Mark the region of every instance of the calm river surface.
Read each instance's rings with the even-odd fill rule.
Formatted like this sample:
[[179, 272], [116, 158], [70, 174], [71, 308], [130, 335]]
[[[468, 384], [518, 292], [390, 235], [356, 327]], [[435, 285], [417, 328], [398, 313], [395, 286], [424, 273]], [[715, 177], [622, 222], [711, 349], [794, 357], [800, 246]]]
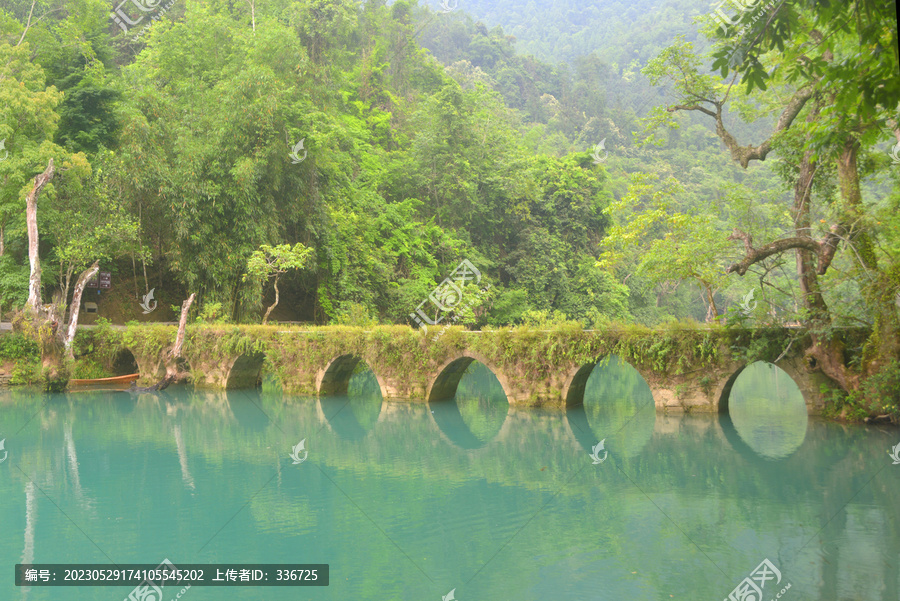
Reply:
[[[564, 411], [510, 409], [492, 373], [476, 363], [463, 379], [455, 401], [435, 404], [382, 403], [369, 371], [354, 376], [349, 397], [313, 398], [289, 397], [270, 381], [261, 390], [212, 393], [177, 387], [159, 394], [87, 393], [47, 395], [17, 390], [0, 393], [0, 440], [6, 440], [0, 462], [0, 600], [123, 600], [134, 587], [14, 587], [14, 564], [20, 563], [225, 563], [330, 563], [329, 588], [191, 588], [180, 597], [186, 601], [225, 600], [529, 600], [724, 600], [763, 563], [752, 586], [763, 585], [762, 601], [782, 600], [899, 600], [900, 592], [900, 471], [886, 451], [900, 442], [898, 429], [838, 425], [807, 417], [800, 394], [787, 376], [761, 363], [744, 370], [732, 393], [729, 416], [656, 414], [646, 385], [632, 368], [613, 360], [593, 372], [583, 406]], [[745, 581], [733, 599], [761, 601]], [[289, 454], [304, 439], [307, 460], [295, 465]], [[182, 591], [168, 585], [161, 600], [150, 597], [138, 601], [171, 601]]]

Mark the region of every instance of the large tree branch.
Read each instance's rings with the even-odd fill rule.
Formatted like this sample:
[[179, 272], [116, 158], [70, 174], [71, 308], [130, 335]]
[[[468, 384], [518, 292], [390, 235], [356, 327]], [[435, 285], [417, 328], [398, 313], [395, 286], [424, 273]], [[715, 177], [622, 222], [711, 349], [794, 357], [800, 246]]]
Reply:
[[815, 253], [818, 259], [818, 265], [817, 274], [823, 275], [831, 263], [840, 237], [835, 234], [839, 226], [835, 226], [822, 242], [806, 236], [798, 236], [780, 239], [759, 248], [754, 248], [752, 244], [752, 236], [738, 229], [733, 231], [727, 240], [744, 240], [745, 256], [741, 261], [734, 263], [727, 269], [727, 273], [736, 272], [743, 277], [751, 266], [773, 255], [779, 254], [791, 249], [802, 249]]
[[819, 262], [817, 271], [818, 275], [824, 275], [831, 263], [836, 253], [839, 242], [845, 238], [847, 228], [841, 224], [831, 226], [830, 231], [820, 243]]
[[675, 105], [667, 108], [667, 112], [674, 112], [678, 110], [691, 111], [699, 111], [712, 117], [716, 118], [716, 112], [696, 104], [694, 105]]
[[17, 48], [20, 44], [21, 45], [31, 25], [31, 21], [36, 3], [36, 0], [33, 0], [32, 4], [30, 8], [25, 27], [21, 35], [20, 39], [16, 45]]
[[71, 309], [70, 314], [70, 321], [68, 331], [64, 343], [64, 347], [69, 358], [74, 359], [73, 348], [73, 341], [77, 328], [79, 316], [81, 299], [85, 287], [89, 279], [93, 277], [99, 270], [99, 259], [90, 267], [81, 273], [77, 281], [74, 289]]
[[54, 162], [51, 158], [45, 171], [35, 177], [33, 187], [26, 197], [26, 216], [30, 266], [29, 295], [25, 306], [31, 308], [35, 313], [39, 312], [42, 306], [41, 291], [41, 269], [38, 251], [39, 243], [37, 220], [37, 200], [43, 188], [53, 177], [55, 173]]
[[729, 151], [733, 160], [737, 161], [745, 170], [751, 160], [758, 160], [763, 161], [771, 150], [773, 137], [780, 132], [790, 127], [794, 120], [814, 93], [814, 84], [809, 84], [796, 91], [788, 102], [778, 119], [771, 136], [760, 144], [756, 146], [751, 145], [741, 146], [736, 139], [725, 127], [722, 115], [723, 102], [712, 102], [716, 107], [715, 111], [706, 108], [696, 104], [692, 105], [676, 105], [666, 108], [670, 113], [677, 110], [698, 111], [715, 118], [717, 135], [722, 139]]
[[25, 37], [32, 25], [36, 25], [38, 23], [50, 14], [57, 12], [63, 9], [62, 7], [51, 10], [46, 13], [32, 23], [32, 19], [36, 2], [36, 0], [33, 0], [26, 23], [25, 27], [17, 44], [16, 47], [20, 46], [24, 40]]
[[723, 122], [721, 110], [716, 114], [716, 126], [717, 132], [728, 148], [733, 159], [738, 162], [746, 169], [751, 160], [757, 160], [764, 161], [772, 147], [772, 141], [775, 135], [790, 127], [794, 120], [814, 93], [814, 88], [811, 83], [796, 91], [780, 115], [771, 136], [757, 146], [749, 145], [745, 147], [740, 146], [735, 139], [726, 129]]

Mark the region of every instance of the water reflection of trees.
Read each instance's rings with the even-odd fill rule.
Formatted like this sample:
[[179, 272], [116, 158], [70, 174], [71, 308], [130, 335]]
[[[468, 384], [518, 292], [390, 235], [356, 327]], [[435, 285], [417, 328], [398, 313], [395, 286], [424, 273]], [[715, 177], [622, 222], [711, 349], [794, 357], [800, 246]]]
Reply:
[[468, 366], [458, 382], [453, 400], [433, 402], [428, 405], [432, 418], [442, 433], [450, 443], [461, 449], [480, 449], [496, 438], [506, 421], [510, 409], [505, 393], [495, 375], [484, 364], [473, 360]]
[[[865, 574], [857, 599], [896, 599], [896, 558], [900, 552], [900, 526], [890, 513], [900, 495], [900, 481], [886, 470], [872, 479], [895, 435], [816, 421], [809, 422], [806, 442], [783, 462], [763, 462], [752, 449], [734, 450], [722, 434], [716, 416], [654, 416], [647, 439], [626, 454], [641, 416], [632, 406], [585, 412], [585, 427], [601, 430], [633, 417], [621, 442], [606, 434], [615, 465], [591, 466], [585, 450], [575, 442], [561, 412], [517, 411], [503, 436], [476, 450], [443, 444], [426, 405], [389, 403], [384, 414], [360, 413], [358, 418], [370, 428], [363, 440], [349, 441], [325, 428], [314, 399], [251, 396], [242, 411], [257, 405], [268, 417], [261, 422], [236, 417], [232, 397], [174, 388], [156, 402], [144, 398], [123, 416], [116, 396], [54, 397], [43, 410], [41, 397], [0, 404], [0, 437], [19, 428], [37, 412], [33, 422], [9, 441], [10, 461], [0, 467], [4, 490], [16, 491], [0, 502], [0, 524], [14, 524], [16, 549], [0, 552], [0, 560], [15, 564], [21, 558], [26, 516], [26, 477], [9, 466], [13, 460], [81, 526], [101, 537], [108, 553], [130, 560], [136, 541], [154, 553], [173, 541], [196, 539], [198, 515], [172, 508], [190, 507], [189, 495], [217, 499], [211, 522], [250, 501], [247, 514], [229, 526], [230, 537], [245, 541], [262, 560], [317, 540], [348, 540], [348, 528], [368, 525], [347, 497], [417, 559], [429, 574], [452, 576], [455, 571], [473, 571], [552, 497], [552, 504], [516, 536], [515, 543], [497, 559], [513, 578], [486, 582], [482, 598], [526, 597], [558, 573], [572, 579], [572, 590], [587, 591], [601, 573], [621, 579], [611, 590], [632, 591], [670, 591], [678, 583], [684, 591], [724, 594], [731, 588], [687, 540], [685, 534], [736, 578], [747, 571], [746, 563], [783, 550], [793, 585], [815, 598], [851, 598], [854, 574]], [[332, 565], [352, 565], [373, 587], [382, 583], [389, 597], [404, 598], [404, 590], [371, 575], [408, 573], [397, 565], [396, 547], [384, 537], [359, 536], [354, 543], [330, 549]], [[37, 491], [40, 524], [32, 532], [37, 558], [51, 543], [66, 549], [79, 534], [72, 526], [62, 532], [51, 529], [64, 521]], [[74, 440], [80, 465], [80, 488], [91, 493], [97, 508], [92, 514], [79, 506], [67, 473], [67, 436]], [[587, 401], [637, 398], [634, 384], [603, 377]], [[291, 445], [307, 437], [311, 463], [295, 470], [286, 456]], [[102, 516], [126, 516], [130, 541], [105, 531]], [[440, 523], [417, 529], [433, 507], [440, 507]], [[795, 560], [795, 553], [826, 521], [828, 525]], [[367, 589], [348, 584], [357, 597], [368, 598]], [[648, 553], [661, 537], [670, 543]], [[276, 470], [281, 475], [259, 492]], [[654, 502], [670, 516], [677, 528], [654, 506]], [[336, 493], [333, 480], [348, 496]], [[136, 511], [142, 520], [127, 521]], [[882, 560], [861, 566], [873, 556]], [[167, 523], [165, 534], [155, 524]]]
[[767, 459], [780, 459], [790, 456], [802, 445], [806, 434], [808, 420], [806, 404], [798, 387], [788, 374], [774, 365], [762, 362], [756, 362], [744, 368], [732, 386], [727, 403], [730, 420], [741, 439], [755, 452]]
[[626, 457], [632, 457], [640, 453], [652, 436], [656, 417], [654, 401], [649, 387], [637, 370], [615, 356], [610, 356], [596, 365], [586, 383], [583, 406], [569, 408], [569, 418], [574, 430], [588, 430], [594, 436], [585, 438], [584, 442], [606, 440], [605, 447], [611, 453]]
[[359, 362], [349, 380], [347, 394], [320, 397], [318, 401], [322, 418], [326, 420], [332, 431], [345, 440], [359, 441], [371, 432], [380, 417], [383, 403], [381, 392], [376, 376], [365, 363]]
[[498, 380], [488, 367], [475, 360], [468, 367], [459, 383], [454, 399], [464, 423], [475, 437], [484, 442], [490, 441], [498, 434], [506, 420], [509, 408], [509, 404], [502, 387]]

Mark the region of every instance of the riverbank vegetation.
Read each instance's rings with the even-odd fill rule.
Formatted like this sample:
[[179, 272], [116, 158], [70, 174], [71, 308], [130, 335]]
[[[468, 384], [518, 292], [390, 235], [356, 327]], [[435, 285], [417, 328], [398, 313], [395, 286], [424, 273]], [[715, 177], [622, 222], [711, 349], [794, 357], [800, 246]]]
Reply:
[[[11, 0], [0, 12], [0, 311], [21, 311], [34, 295], [25, 207], [27, 194], [39, 191], [41, 288], [52, 305], [31, 307], [52, 335], [57, 355], [85, 353], [61, 328], [77, 302], [78, 277], [99, 260], [99, 270], [112, 273], [112, 289], [87, 290], [100, 315], [115, 321], [173, 319], [183, 299], [196, 292], [191, 321], [241, 325], [272, 321], [371, 326], [414, 323], [411, 316], [464, 258], [477, 268], [483, 293], [460, 291], [473, 305], [457, 322], [476, 329], [515, 326], [554, 328], [660, 327], [678, 321], [716, 322], [737, 330], [801, 325], [813, 340], [807, 362], [835, 382], [835, 406], [847, 416], [900, 411], [900, 113], [895, 1], [863, 0], [829, 6], [807, 2], [759, 3], [720, 24], [701, 1], [658, 8], [648, 0], [628, 4], [622, 11], [543, 0], [531, 3], [527, 15], [502, 3], [475, 1], [448, 13], [409, 1], [285, 0], [231, 4], [184, 0], [154, 9], [132, 28], [116, 24], [101, 0]], [[37, 185], [52, 158], [56, 175]], [[101, 373], [103, 360], [79, 374]], [[167, 343], [162, 334], [146, 350]]]

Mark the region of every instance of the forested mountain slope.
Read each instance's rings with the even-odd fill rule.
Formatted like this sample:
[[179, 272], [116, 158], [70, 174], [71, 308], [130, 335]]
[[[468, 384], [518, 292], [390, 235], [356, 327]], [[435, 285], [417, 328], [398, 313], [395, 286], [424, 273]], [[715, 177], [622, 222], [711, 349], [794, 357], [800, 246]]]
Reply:
[[[515, 37], [518, 54], [533, 56], [547, 63], [572, 62], [583, 56], [594, 53], [609, 64], [625, 65], [636, 59], [643, 64], [664, 48], [676, 35], [684, 35], [691, 40], [697, 40], [697, 28], [692, 22], [693, 17], [712, 12], [712, 3], [707, 0], [526, 0], [448, 0], [447, 7], [456, 7], [450, 14], [459, 11], [472, 16], [475, 20], [484, 22], [488, 27], [501, 26], [506, 34]], [[427, 3], [436, 11], [441, 11], [442, 2], [434, 0]]]

